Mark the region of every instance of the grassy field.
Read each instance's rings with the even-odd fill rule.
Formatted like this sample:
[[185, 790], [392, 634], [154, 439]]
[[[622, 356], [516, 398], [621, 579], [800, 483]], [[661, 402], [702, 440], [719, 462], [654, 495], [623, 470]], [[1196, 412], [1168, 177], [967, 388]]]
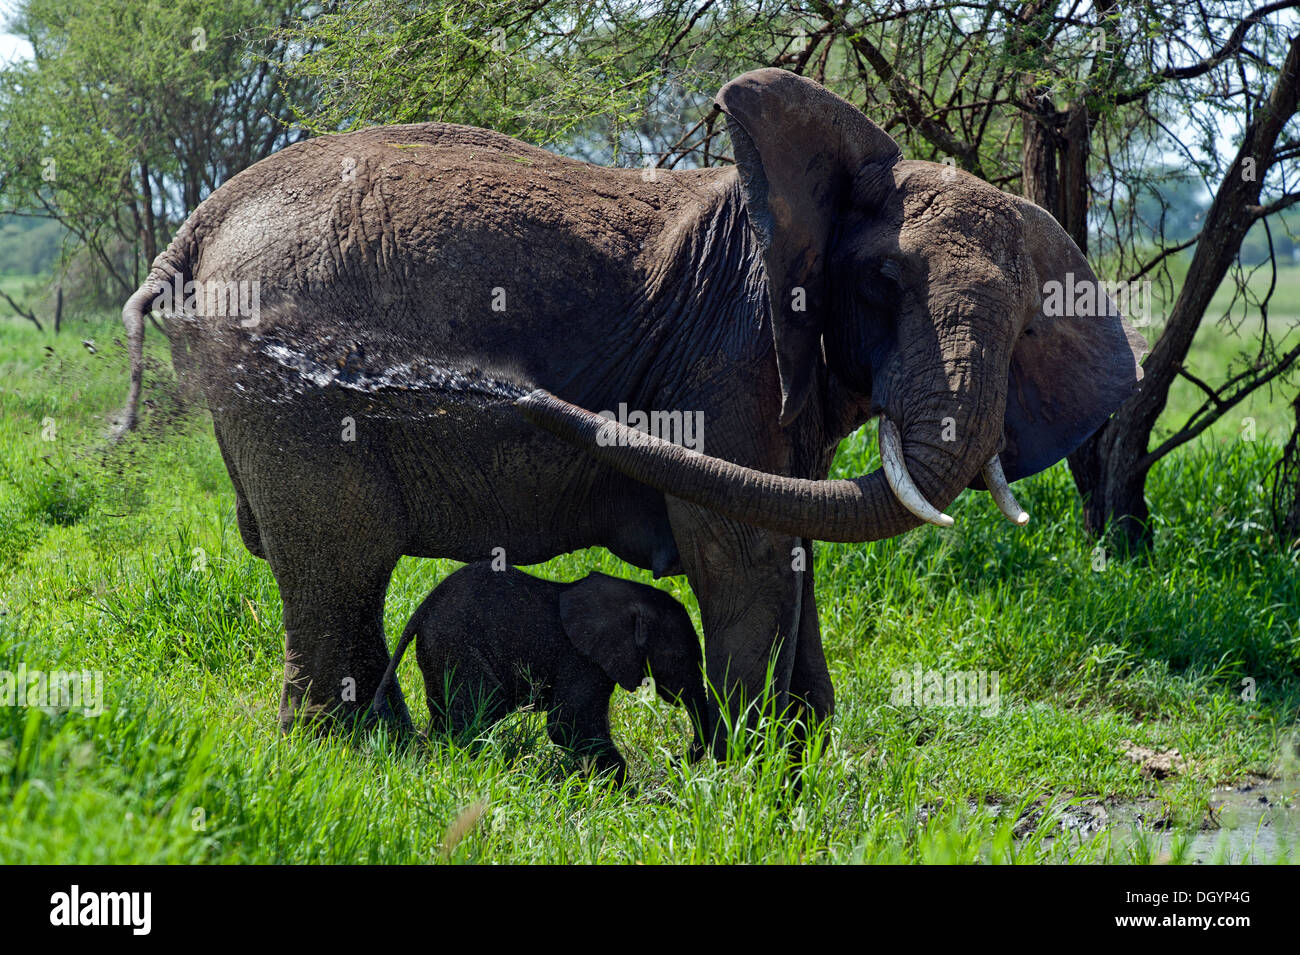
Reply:
[[[630, 786], [611, 792], [601, 781], [567, 775], [537, 716], [519, 715], [498, 726], [478, 753], [443, 743], [427, 751], [399, 748], [377, 733], [355, 738], [280, 737], [275, 726], [282, 665], [281, 606], [267, 566], [244, 551], [235, 527], [233, 494], [204, 413], [105, 448], [105, 416], [121, 404], [127, 379], [119, 325], [108, 315], [100, 325], [80, 325], [55, 339], [15, 320], [0, 323], [0, 669], [103, 671], [103, 713], [0, 706], [0, 862], [875, 862], [1189, 861], [1218, 818], [1214, 786], [1260, 775], [1293, 794], [1300, 695], [1300, 572], [1272, 543], [1258, 483], [1275, 450], [1266, 427], [1246, 442], [1234, 422], [1159, 464], [1149, 485], [1160, 547], [1149, 562], [1102, 562], [1079, 528], [1078, 501], [1063, 465], [1016, 486], [1033, 519], [1026, 530], [1011, 529], [984, 495], [967, 494], [953, 506], [956, 530], [925, 529], [875, 545], [822, 545], [816, 556], [819, 601], [839, 710], [832, 728], [817, 739], [796, 799], [775, 746], [727, 763], [678, 764], [689, 736], [681, 712], [619, 692], [614, 699], [614, 732], [630, 761]], [[997, 712], [892, 702], [893, 673], [923, 669], [999, 672]], [[397, 569], [385, 612], [390, 640], [453, 562], [405, 559]], [[566, 581], [595, 569], [648, 581], [649, 577], [594, 549], [531, 570]], [[166, 417], [169, 373], [158, 334], [149, 331], [153, 419]], [[1136, 746], [1181, 753], [1181, 770], [1160, 781], [1124, 754]], [[855, 474], [873, 465], [874, 439], [859, 433], [842, 446], [836, 471]], [[422, 685], [411, 653], [400, 671], [413, 713], [423, 712]], [[1083, 816], [1121, 818], [1136, 806], [1137, 828], [1078, 825]], [[1217, 841], [1219, 860], [1243, 858], [1249, 837]], [[1300, 860], [1300, 843], [1282, 838], [1264, 858]], [[698, 623], [698, 609], [683, 580], [658, 582], [686, 603]], [[1245, 679], [1254, 680], [1255, 700], [1242, 700]]]
[[[1189, 372], [1204, 381], [1217, 385], [1229, 368], [1234, 374], [1256, 359], [1261, 312], [1241, 298], [1234, 303], [1234, 287], [1227, 280], [1218, 289], [1195, 340], [1186, 365]], [[1251, 432], [1244, 419], [1253, 419], [1253, 433], [1283, 444], [1290, 432], [1295, 418], [1287, 403], [1295, 397], [1296, 389], [1283, 386], [1259, 389], [1222, 417], [1209, 432], [1219, 442], [1232, 442]], [[1300, 341], [1300, 264], [1278, 269], [1275, 286], [1269, 301], [1269, 327], [1283, 352]], [[1155, 434], [1157, 442], [1178, 430], [1205, 399], [1205, 394], [1190, 381], [1180, 378], [1171, 389], [1168, 405]], [[1138, 329], [1152, 345], [1165, 325], [1162, 318], [1173, 301], [1154, 287], [1151, 325]], [[1267, 268], [1254, 270], [1248, 277], [1249, 294], [1256, 301], [1264, 299], [1275, 279]], [[1170, 269], [1179, 284], [1186, 274], [1184, 264]]]

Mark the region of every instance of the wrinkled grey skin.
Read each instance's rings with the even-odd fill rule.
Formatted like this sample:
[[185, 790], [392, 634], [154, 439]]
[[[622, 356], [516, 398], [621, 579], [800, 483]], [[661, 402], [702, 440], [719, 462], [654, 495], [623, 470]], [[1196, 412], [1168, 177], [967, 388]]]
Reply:
[[414, 639], [431, 718], [428, 731], [462, 735], [469, 730], [488, 727], [527, 703], [547, 712], [547, 732], [553, 742], [592, 758], [597, 772], [613, 772], [620, 786], [625, 779], [625, 761], [610, 737], [607, 704], [616, 685], [633, 692], [649, 674], [660, 697], [670, 704], [685, 706], [696, 734], [689, 753], [694, 759], [703, 754], [703, 733], [700, 721], [707, 708], [699, 640], [686, 609], [669, 594], [643, 584], [594, 573], [572, 584], [541, 580], [512, 568], [495, 572], [487, 561], [457, 569], [431, 592], [408, 622], [374, 700], [377, 712], [385, 712], [387, 688], [409, 643]]
[[[286, 660], [281, 724], [301, 713], [361, 714], [389, 663], [381, 617], [390, 574], [401, 555], [480, 561], [502, 547], [510, 564], [530, 564], [594, 544], [658, 575], [685, 573], [702, 609], [707, 676], [736, 717], [770, 685], [776, 709], [827, 718], [834, 708], [816, 611], [811, 540], [869, 541], [901, 533], [921, 523], [895, 500], [879, 471], [848, 481], [825, 480], [838, 442], [873, 416], [886, 415], [899, 427], [906, 466], [923, 496], [944, 509], [998, 452], [1011, 481], [1060, 461], [1137, 387], [1139, 343], [1119, 316], [1050, 317], [1043, 313], [1045, 282], [1096, 280], [1078, 249], [1045, 211], [945, 165], [904, 160], [883, 130], [814, 82], [774, 69], [736, 78], [718, 94], [735, 146], [737, 167], [659, 173], [591, 167], [483, 130], [440, 124], [371, 129], [298, 143], [238, 174], [195, 210], [124, 311], [133, 358], [129, 427], [139, 397], [144, 313], [174, 275], [204, 282], [259, 281], [259, 320], [181, 312], [166, 319], [178, 372], [203, 390], [236, 495], [239, 530], [248, 549], [271, 563], [284, 605]], [[619, 407], [704, 413], [705, 454], [662, 443], [604, 448], [589, 413]], [[709, 713], [714, 753], [726, 752], [717, 712]], [[409, 719], [396, 685], [387, 694], [398, 720]]]

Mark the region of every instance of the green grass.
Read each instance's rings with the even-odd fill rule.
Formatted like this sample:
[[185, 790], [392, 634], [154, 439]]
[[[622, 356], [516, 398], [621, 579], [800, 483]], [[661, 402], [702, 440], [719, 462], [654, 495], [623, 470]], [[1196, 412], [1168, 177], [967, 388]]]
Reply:
[[[1235, 289], [1230, 279], [1222, 283], [1211, 302], [1188, 357], [1187, 372], [1216, 387], [1231, 373], [1237, 373], [1256, 360], [1261, 319], [1259, 310], [1242, 298], [1233, 303]], [[1294, 424], [1294, 415], [1287, 403], [1296, 395], [1297, 386], [1283, 384], [1258, 390], [1228, 412], [1207, 431], [1209, 439], [1228, 444], [1253, 434], [1279, 444], [1284, 443]], [[1278, 268], [1275, 287], [1269, 302], [1269, 327], [1284, 352], [1300, 342], [1300, 264]], [[1206, 394], [1192, 382], [1180, 377], [1170, 390], [1169, 402], [1156, 430], [1156, 443], [1177, 431], [1202, 404]], [[1164, 325], [1164, 316], [1173, 299], [1164, 299], [1159, 288], [1153, 288], [1152, 325], [1139, 329], [1150, 344], [1154, 344]], [[1275, 278], [1267, 267], [1249, 272], [1247, 287], [1253, 301], [1263, 300]], [[1170, 268], [1178, 289], [1186, 275], [1186, 260], [1179, 260]], [[1300, 369], [1291, 375], [1292, 382], [1300, 381]]]
[[[1033, 519], [1025, 531], [1009, 528], [985, 495], [967, 494], [954, 505], [955, 530], [926, 529], [873, 545], [824, 545], [817, 550], [818, 598], [839, 711], [831, 729], [816, 740], [796, 798], [776, 744], [726, 763], [678, 764], [689, 738], [682, 712], [617, 692], [613, 728], [631, 766], [626, 790], [569, 774], [536, 716], [519, 714], [495, 728], [477, 752], [445, 742], [426, 752], [395, 745], [378, 732], [356, 737], [279, 736], [276, 726], [283, 644], [279, 598], [267, 566], [244, 551], [235, 527], [233, 495], [205, 414], [106, 450], [101, 434], [125, 394], [126, 372], [115, 319], [54, 337], [12, 320], [0, 329], [0, 669], [100, 670], [105, 683], [102, 714], [0, 706], [0, 862], [904, 862], [1191, 861], [1182, 837], [1163, 845], [1157, 833], [1073, 835], [1059, 824], [1079, 802], [1153, 800], [1180, 833], [1194, 831], [1206, 819], [1213, 785], [1246, 774], [1289, 774], [1300, 695], [1300, 579], [1295, 560], [1273, 547], [1257, 485], [1274, 449], [1267, 442], [1204, 440], [1160, 463], [1149, 482], [1160, 547], [1149, 561], [1100, 563], [1079, 526], [1078, 503], [1063, 465], [1016, 486]], [[955, 708], [897, 706], [891, 701], [892, 671], [924, 668], [999, 671], [1001, 699], [996, 715]], [[395, 574], [385, 613], [390, 640], [453, 562], [404, 559]], [[1148, 779], [1121, 751], [1125, 739], [1182, 752], [1188, 769], [1168, 784]], [[650, 581], [602, 550], [552, 560], [532, 572], [572, 580], [594, 569]], [[151, 331], [146, 391], [156, 420], [168, 406], [164, 352]], [[836, 472], [855, 473], [873, 465], [874, 441], [859, 433], [841, 448]], [[400, 671], [413, 713], [423, 713], [422, 682], [411, 653]], [[699, 624], [698, 608], [683, 580], [658, 582], [685, 602]], [[1241, 682], [1256, 680], [1257, 700], [1242, 701]]]
[[[38, 297], [45, 290], [46, 284], [44, 278], [20, 275], [0, 274], [0, 289], [22, 305], [29, 305], [31, 299]], [[0, 316], [11, 317], [15, 314], [8, 302], [0, 299]], [[44, 316], [37, 315], [43, 320]]]

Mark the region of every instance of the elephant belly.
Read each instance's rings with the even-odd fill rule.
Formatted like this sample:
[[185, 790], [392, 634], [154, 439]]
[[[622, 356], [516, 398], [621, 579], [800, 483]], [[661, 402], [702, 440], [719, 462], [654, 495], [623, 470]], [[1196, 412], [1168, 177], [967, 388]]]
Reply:
[[449, 405], [420, 425], [395, 425], [389, 458], [413, 525], [406, 549], [410, 555], [472, 561], [499, 558], [509, 565], [534, 564], [583, 547], [605, 546], [629, 563], [664, 574], [676, 571], [677, 555], [662, 494], [592, 462], [586, 455], [523, 421], [512, 409], [488, 409]]

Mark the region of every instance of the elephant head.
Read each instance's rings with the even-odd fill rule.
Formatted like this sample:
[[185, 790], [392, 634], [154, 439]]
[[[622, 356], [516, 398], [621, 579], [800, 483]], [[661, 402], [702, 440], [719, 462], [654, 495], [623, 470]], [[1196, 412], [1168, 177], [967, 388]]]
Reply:
[[[891, 536], [924, 522], [951, 524], [942, 510], [966, 487], [987, 487], [1010, 520], [1026, 521], [1006, 482], [1040, 471], [1073, 451], [1136, 389], [1144, 343], [1110, 304], [1078, 247], [1045, 211], [948, 165], [903, 160], [897, 143], [856, 108], [809, 79], [774, 68], [747, 73], [724, 86], [716, 101], [727, 117], [745, 209], [766, 272], [771, 331], [781, 386], [780, 424], [797, 429], [824, 363], [867, 415], [880, 417], [881, 470], [849, 481], [813, 481], [758, 472], [656, 440], [596, 441], [597, 429], [608, 422], [538, 390], [519, 402], [524, 414], [638, 480], [741, 521], [797, 536], [840, 541], [866, 541]], [[1052, 285], [1097, 289], [1089, 314], [1056, 314]]]
[[693, 757], [703, 754], [703, 729], [701, 721], [707, 711], [701, 645], [688, 613], [678, 600], [656, 588], [595, 572], [568, 587], [559, 597], [559, 610], [563, 629], [576, 650], [601, 668], [607, 676], [626, 690], [635, 692], [649, 673], [658, 694], [665, 702], [686, 707], [695, 736], [690, 750]]

